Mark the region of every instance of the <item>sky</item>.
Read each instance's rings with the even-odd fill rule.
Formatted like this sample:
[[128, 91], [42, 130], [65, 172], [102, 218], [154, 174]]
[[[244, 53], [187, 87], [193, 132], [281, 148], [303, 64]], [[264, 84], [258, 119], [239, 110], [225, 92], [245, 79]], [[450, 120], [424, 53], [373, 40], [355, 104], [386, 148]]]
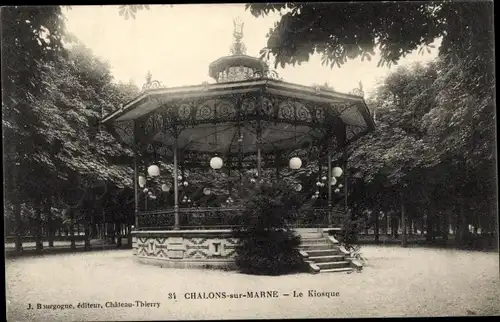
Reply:
[[[208, 67], [210, 63], [223, 56], [230, 55], [230, 47], [233, 41], [233, 19], [239, 17], [244, 23], [244, 36], [242, 42], [246, 45], [248, 55], [258, 57], [261, 49], [265, 47], [267, 40], [266, 35], [275, 22], [281, 17], [277, 13], [264, 17], [256, 18], [245, 10], [244, 4], [193, 4], [191, 5], [162, 5], [150, 6], [151, 10], [138, 11], [135, 19], [126, 19], [119, 15], [119, 6], [74, 6], [69, 10], [65, 10], [67, 30], [77, 37], [99, 57], [109, 62], [115, 81], [127, 82], [131, 81], [141, 88], [144, 83], [147, 73], [151, 71], [153, 80], [157, 80], [167, 87], [201, 84], [205, 81], [216, 82], [208, 76]], [[276, 70], [285, 81], [308, 86], [327, 83], [337, 91], [347, 93], [356, 88], [361, 80], [367, 97], [374, 90], [378, 82], [398, 66], [386, 67], [376, 67], [380, 56], [376, 55], [370, 61], [358, 59], [349, 61], [340, 68], [321, 66], [321, 55], [313, 55], [308, 61], [300, 66], [287, 66], [282, 70], [279, 66]], [[437, 49], [433, 49], [430, 54], [419, 55], [413, 52], [401, 60], [397, 66], [408, 65], [418, 61], [426, 62], [435, 58], [437, 54]]]

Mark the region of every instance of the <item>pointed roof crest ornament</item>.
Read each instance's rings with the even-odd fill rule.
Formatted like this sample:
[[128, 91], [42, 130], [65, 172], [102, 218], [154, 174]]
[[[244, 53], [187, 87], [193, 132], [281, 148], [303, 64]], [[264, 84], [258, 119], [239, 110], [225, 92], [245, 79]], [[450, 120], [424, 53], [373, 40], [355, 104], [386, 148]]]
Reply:
[[238, 17], [233, 20], [234, 30], [233, 32], [234, 42], [231, 48], [231, 54], [234, 55], [245, 55], [246, 53], [246, 46], [240, 41], [243, 37], [243, 28], [244, 24], [241, 19]]
[[351, 92], [352, 96], [353, 95], [364, 97], [364, 94], [362, 82], [360, 81], [358, 85], [358, 88], [353, 89]]
[[149, 70], [146, 76], [146, 83], [142, 86], [142, 90], [144, 91], [150, 89], [160, 88], [164, 87], [160, 82], [156, 80], [152, 80], [152, 74]]

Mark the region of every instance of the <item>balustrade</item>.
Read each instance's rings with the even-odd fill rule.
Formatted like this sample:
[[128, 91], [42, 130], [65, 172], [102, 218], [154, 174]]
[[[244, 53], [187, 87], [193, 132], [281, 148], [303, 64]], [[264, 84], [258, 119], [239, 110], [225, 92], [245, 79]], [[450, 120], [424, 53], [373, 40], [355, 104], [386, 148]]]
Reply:
[[[204, 208], [179, 208], [179, 229], [228, 229], [240, 226], [239, 218], [243, 213], [243, 209], [230, 207], [208, 207]], [[341, 227], [343, 215], [343, 212], [337, 209], [319, 208], [303, 208], [298, 211], [298, 216], [293, 222], [289, 224], [293, 227]], [[137, 230], [152, 230], [173, 229], [175, 222], [175, 211], [172, 209], [158, 211], [142, 212], [138, 214], [138, 225]]]

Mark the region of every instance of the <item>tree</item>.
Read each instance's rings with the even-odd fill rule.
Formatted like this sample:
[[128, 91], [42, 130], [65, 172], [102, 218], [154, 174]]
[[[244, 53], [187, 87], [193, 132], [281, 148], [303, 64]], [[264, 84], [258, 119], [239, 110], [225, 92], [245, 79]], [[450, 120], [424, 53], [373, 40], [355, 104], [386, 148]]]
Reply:
[[21, 175], [30, 175], [37, 171], [46, 170], [43, 165], [34, 166], [36, 158], [47, 159], [46, 153], [38, 151], [35, 145], [41, 140], [34, 133], [39, 124], [33, 114], [31, 105], [38, 95], [44, 91], [46, 87], [42, 77], [41, 62], [52, 62], [65, 53], [63, 42], [72, 40], [64, 31], [64, 19], [60, 8], [55, 6], [35, 7], [25, 7], [13, 6], [2, 8], [2, 82], [3, 88], [2, 111], [2, 137], [5, 149], [4, 170], [5, 177], [4, 192], [5, 197], [9, 200], [17, 223], [16, 232], [16, 251], [21, 252], [21, 204], [25, 201], [26, 181]]
[[[65, 46], [65, 41], [75, 41], [64, 32], [64, 20], [59, 7], [9, 7], [2, 10], [2, 38], [4, 98], [2, 109], [2, 126], [6, 160], [4, 164], [6, 181], [4, 186], [6, 200], [16, 221], [16, 251], [21, 251], [21, 232], [22, 228], [21, 205], [28, 203], [35, 208], [37, 248], [41, 250], [41, 233], [42, 217], [46, 217], [51, 222], [51, 206], [66, 201], [75, 206], [78, 202], [74, 204], [59, 193], [61, 189], [76, 185], [76, 179], [80, 174], [90, 181], [100, 179], [123, 182], [123, 178], [131, 177], [131, 169], [109, 165], [110, 158], [121, 158], [128, 153], [130, 159], [131, 152], [125, 149], [109, 134], [99, 130], [97, 124], [103, 113], [111, 110], [138, 92], [128, 84], [114, 85], [107, 64], [94, 58], [89, 50], [81, 46], [75, 46], [69, 53]], [[72, 205], [66, 205], [68, 211]]]
[[[267, 47], [261, 51], [264, 56], [274, 55], [276, 65], [293, 65], [307, 61], [312, 54], [317, 53], [322, 55], [324, 64], [330, 66], [341, 66], [350, 59], [362, 58], [370, 59], [378, 46], [381, 56], [379, 65], [394, 64], [402, 57], [415, 50], [428, 50], [432, 42], [442, 36], [440, 52], [449, 62], [459, 60], [475, 62], [475, 78], [481, 82], [474, 87], [491, 86], [492, 78], [493, 55], [492, 2], [480, 1], [468, 2], [436, 1], [427, 2], [341, 3], [312, 3], [248, 4], [247, 8], [256, 18], [277, 11], [282, 13], [281, 18], [268, 33]], [[475, 57], [470, 54], [469, 48], [475, 48], [480, 55]]]
[[[462, 87], [468, 74], [464, 74], [461, 65], [449, 65], [442, 57], [426, 66], [416, 65], [409, 68], [399, 68], [388, 76], [379, 86], [370, 104], [377, 112], [377, 130], [361, 139], [351, 147], [349, 162], [351, 171], [360, 182], [360, 186], [355, 186], [354, 203], [369, 209], [380, 207], [385, 211], [400, 211], [402, 204], [408, 209], [419, 210], [409, 212], [407, 218], [411, 221], [419, 220], [426, 223], [427, 239], [432, 242], [438, 234], [447, 234], [449, 224], [453, 222], [458, 226], [457, 245], [464, 244], [469, 224], [473, 222], [482, 223], [492, 222], [489, 209], [495, 209], [494, 161], [494, 128], [493, 103], [490, 98], [472, 88]], [[392, 194], [391, 190], [397, 191], [404, 190], [403, 200]], [[456, 88], [464, 90], [457, 95]]]

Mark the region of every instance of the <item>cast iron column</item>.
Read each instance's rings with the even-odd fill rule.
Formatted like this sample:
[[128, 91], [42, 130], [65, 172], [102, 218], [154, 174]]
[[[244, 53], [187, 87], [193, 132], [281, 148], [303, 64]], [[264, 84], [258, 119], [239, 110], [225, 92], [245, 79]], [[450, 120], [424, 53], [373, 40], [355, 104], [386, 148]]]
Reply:
[[135, 211], [135, 229], [139, 228], [138, 216], [139, 210], [138, 189], [138, 170], [137, 149], [137, 134], [136, 121], [133, 121], [133, 127], [134, 143], [133, 147], [134, 153], [134, 185]]
[[332, 225], [332, 187], [331, 183], [332, 179], [332, 153], [331, 144], [329, 144], [328, 147], [328, 172], [327, 176], [328, 194], [328, 226], [331, 227]]
[[174, 181], [174, 214], [175, 218], [174, 229], [177, 230], [179, 229], [179, 216], [178, 195], [178, 163], [177, 138], [177, 134], [176, 134], [174, 146], [174, 152], [173, 156], [174, 160], [174, 167], [173, 171]]
[[348, 210], [348, 193], [347, 168], [348, 164], [347, 145], [347, 126], [345, 126], [343, 142], [343, 160], [344, 188], [344, 203], [345, 213], [347, 216]]

